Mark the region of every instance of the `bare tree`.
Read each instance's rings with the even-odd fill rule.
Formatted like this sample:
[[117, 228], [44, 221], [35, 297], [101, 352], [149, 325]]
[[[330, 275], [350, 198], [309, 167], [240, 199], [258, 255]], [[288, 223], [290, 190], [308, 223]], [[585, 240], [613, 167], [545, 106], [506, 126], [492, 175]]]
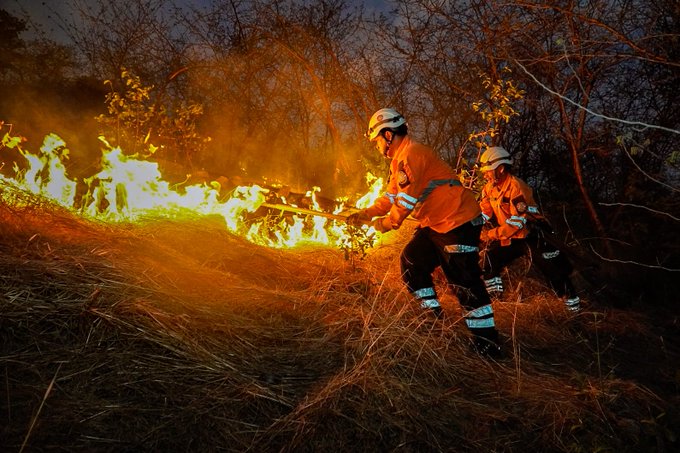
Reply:
[[178, 26], [168, 2], [161, 0], [136, 0], [125, 2], [86, 2], [82, 0], [70, 0], [74, 11], [74, 19], [63, 19], [72, 22], [68, 29], [70, 37], [87, 63], [86, 71], [101, 79], [112, 78], [119, 74], [122, 67], [126, 67], [149, 81], [162, 81], [175, 70], [186, 46], [183, 29]]
[[195, 52], [188, 73], [211, 111], [230, 124], [229, 137], [223, 136], [229, 144], [225, 157], [233, 165], [253, 173], [262, 173], [315, 184], [325, 181], [334, 186], [356, 175], [352, 165], [357, 134], [352, 126], [359, 123], [365, 128], [366, 110], [362, 87], [356, 81], [362, 61], [358, 43], [362, 35], [355, 32], [361, 27], [361, 10], [349, 6], [342, 0], [318, 2], [312, 5], [287, 1], [269, 1], [249, 2], [224, 1], [207, 10], [194, 9], [188, 26], [192, 34], [202, 41], [199, 51]]
[[[658, 135], [660, 129], [654, 125], [668, 124], [657, 104], [661, 99], [668, 99], [648, 75], [653, 67], [670, 68], [677, 64], [651, 47], [650, 43], [661, 38], [655, 34], [655, 24], [663, 14], [648, 5], [632, 1], [579, 4], [567, 2], [549, 5], [521, 1], [516, 4], [526, 15], [527, 24], [523, 29], [528, 33], [518, 34], [516, 48], [508, 53], [508, 58], [525, 73], [527, 84], [536, 88], [535, 99], [544, 99], [547, 107], [553, 106], [560, 116], [545, 113], [546, 124], [566, 146], [576, 184], [595, 231], [602, 238], [607, 238], [612, 228], [605, 227], [595, 201], [608, 195], [620, 198], [627, 189], [625, 183], [634, 173], [622, 158], [621, 140], [629, 134]], [[652, 154], [663, 155], [669, 152], [649, 142]], [[602, 241], [604, 248], [611, 255], [610, 241]], [[664, 133], [674, 135], [672, 126]], [[597, 195], [594, 201], [592, 193], [598, 186]], [[603, 175], [602, 168], [609, 171]]]

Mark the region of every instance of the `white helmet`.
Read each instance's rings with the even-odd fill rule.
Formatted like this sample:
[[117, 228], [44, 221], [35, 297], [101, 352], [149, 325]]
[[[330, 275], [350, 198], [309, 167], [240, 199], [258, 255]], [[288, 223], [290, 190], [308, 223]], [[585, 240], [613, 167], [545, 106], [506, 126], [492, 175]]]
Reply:
[[374, 140], [383, 129], [388, 128], [396, 128], [406, 123], [405, 118], [393, 108], [383, 108], [374, 113], [369, 122], [368, 129], [365, 135], [370, 141]]
[[483, 172], [492, 171], [502, 164], [512, 165], [513, 161], [508, 152], [502, 147], [488, 147], [481, 156], [480, 161], [481, 166], [480, 170]]

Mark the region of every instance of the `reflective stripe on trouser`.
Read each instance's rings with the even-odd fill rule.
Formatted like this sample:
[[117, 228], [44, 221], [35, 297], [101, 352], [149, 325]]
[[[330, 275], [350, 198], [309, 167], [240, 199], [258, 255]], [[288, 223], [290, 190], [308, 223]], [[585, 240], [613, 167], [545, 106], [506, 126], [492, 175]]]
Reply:
[[418, 300], [421, 308], [433, 308], [440, 307], [440, 304], [437, 298], [436, 292], [434, 288], [430, 287], [417, 290], [412, 293], [414, 297]]
[[525, 239], [513, 239], [510, 245], [502, 246], [498, 243], [493, 244], [486, 254], [484, 264], [484, 277], [489, 278], [500, 274], [503, 269], [519, 258], [530, 253], [531, 262], [547, 279], [551, 287], [559, 297], [573, 297], [575, 293], [570, 277], [572, 266], [565, 253], [561, 252], [537, 234], [531, 234]]
[[[438, 233], [428, 227], [417, 228], [412, 237], [402, 252], [400, 258], [401, 264], [402, 278], [410, 292], [417, 296], [418, 291], [424, 288], [434, 288], [433, 273], [439, 266], [445, 274], [449, 288], [458, 298], [460, 305], [468, 311], [490, 303], [490, 299], [480, 275], [479, 256], [477, 246], [481, 226], [475, 226], [468, 222], [446, 233]], [[455, 252], [448, 252], [447, 247]]]
[[474, 329], [477, 329], [495, 327], [493, 308], [491, 304], [482, 306], [470, 311], [464, 312], [464, 316], [467, 327], [474, 332]]
[[573, 312], [581, 310], [580, 309], [580, 298], [577, 296], [569, 298], [568, 297], [565, 301], [565, 305], [568, 310]]
[[502, 279], [500, 276], [497, 276], [483, 281], [486, 286], [487, 292], [492, 293], [501, 293], [504, 291]]

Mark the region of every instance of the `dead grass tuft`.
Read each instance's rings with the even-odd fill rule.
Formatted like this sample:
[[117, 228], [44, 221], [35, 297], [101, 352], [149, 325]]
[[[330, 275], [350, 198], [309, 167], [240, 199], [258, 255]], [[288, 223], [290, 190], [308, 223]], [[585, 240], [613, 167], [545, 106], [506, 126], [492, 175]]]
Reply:
[[482, 360], [470, 351], [468, 336], [453, 296], [442, 298], [449, 317], [436, 323], [415, 310], [399, 279], [398, 255], [402, 236], [372, 251], [365, 260], [348, 264], [337, 250], [315, 248], [284, 251], [261, 248], [228, 234], [217, 219], [151, 220], [135, 225], [110, 226], [86, 222], [32, 201], [20, 209], [0, 205], [0, 277], [2, 284], [0, 328], [0, 439], [5, 451], [361, 451], [669, 451], [677, 446], [674, 428], [678, 426], [677, 335], [659, 334], [650, 315], [612, 310], [592, 299], [586, 312], [570, 319], [557, 299], [520, 265], [509, 272], [510, 293], [494, 303], [507, 357], [497, 362]]

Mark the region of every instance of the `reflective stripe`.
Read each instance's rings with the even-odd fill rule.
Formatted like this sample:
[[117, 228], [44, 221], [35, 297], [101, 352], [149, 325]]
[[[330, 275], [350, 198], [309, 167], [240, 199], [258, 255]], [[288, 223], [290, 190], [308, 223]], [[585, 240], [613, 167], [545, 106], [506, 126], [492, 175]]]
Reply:
[[511, 216], [510, 218], [506, 219], [506, 223], [510, 225], [514, 226], [519, 229], [523, 229], [526, 223], [526, 218], [517, 216]]
[[436, 297], [436, 290], [432, 287], [428, 287], [417, 290], [412, 293], [414, 297], [420, 301], [421, 308], [433, 308], [440, 307], [440, 303]]
[[466, 325], [471, 329], [475, 328], [479, 328], [494, 327], [495, 325], [493, 313], [493, 308], [491, 304], [489, 304], [474, 309], [464, 314]]
[[577, 295], [576, 297], [567, 299], [565, 302], [566, 305], [569, 306], [579, 305], [580, 303], [580, 299]]
[[485, 214], [483, 212], [482, 215], [484, 222], [488, 222], [491, 218], [492, 217]]
[[498, 276], [485, 280], [485, 283], [487, 286], [495, 284], [501, 284], [502, 286], [502, 278], [499, 276]]
[[484, 282], [486, 286], [487, 292], [493, 293], [498, 292], [503, 292], [503, 287], [502, 278], [499, 276], [488, 279], [484, 281]]
[[545, 259], [552, 259], [557, 257], [558, 255], [559, 257], [560, 251], [558, 250], [551, 252], [546, 252], [542, 253], [542, 257]]
[[489, 160], [485, 162], [480, 162], [484, 167], [489, 166], [497, 162], [501, 161], [505, 161], [509, 163], [510, 163], [510, 157], [509, 155], [507, 156], [501, 156], [494, 159]]
[[385, 195], [389, 200], [391, 204], [394, 204], [397, 195], [392, 193], [386, 192]]
[[415, 206], [418, 200], [415, 198], [403, 192], [399, 192], [396, 197], [396, 201], [395, 202], [404, 207], [407, 209], [412, 210]]
[[577, 295], [576, 297], [566, 299], [565, 301], [565, 305], [568, 311], [572, 312], [576, 312], [580, 311], [580, 299]]
[[460, 181], [455, 179], [443, 179], [439, 180], [431, 180], [417, 201], [421, 202], [425, 200], [435, 188], [444, 185], [461, 185]]
[[397, 198], [404, 198], [405, 200], [414, 204], [417, 203], [418, 199], [409, 195], [404, 192], [400, 192], [397, 194]]
[[379, 121], [374, 124], [370, 127], [368, 129], [368, 135], [370, 136], [376, 129], [379, 126], [389, 122], [397, 122], [403, 118], [400, 114], [396, 116], [390, 118], [386, 118], [381, 121]]
[[422, 299], [429, 296], [435, 296], [436, 294], [435, 289], [432, 287], [427, 287], [429, 288], [424, 288], [417, 290], [412, 293], [414, 297], [419, 298], [417, 299]]
[[432, 308], [439, 307], [440, 305], [439, 301], [436, 299], [423, 299], [421, 302], [421, 308]]
[[476, 328], [480, 328], [495, 327], [494, 318], [478, 319], [466, 319], [466, 324], [468, 328], [472, 329]]
[[493, 315], [493, 308], [491, 304], [487, 304], [487, 305], [482, 306], [468, 312], [464, 315], [468, 318], [480, 318], [489, 315]]
[[465, 253], [478, 252], [479, 248], [475, 246], [464, 245], [460, 244], [454, 244], [450, 245], [446, 245], [443, 250], [449, 253]]
[[527, 208], [527, 212], [534, 214], [538, 214], [539, 212], [539, 211], [538, 207], [534, 206], [528, 206]]

